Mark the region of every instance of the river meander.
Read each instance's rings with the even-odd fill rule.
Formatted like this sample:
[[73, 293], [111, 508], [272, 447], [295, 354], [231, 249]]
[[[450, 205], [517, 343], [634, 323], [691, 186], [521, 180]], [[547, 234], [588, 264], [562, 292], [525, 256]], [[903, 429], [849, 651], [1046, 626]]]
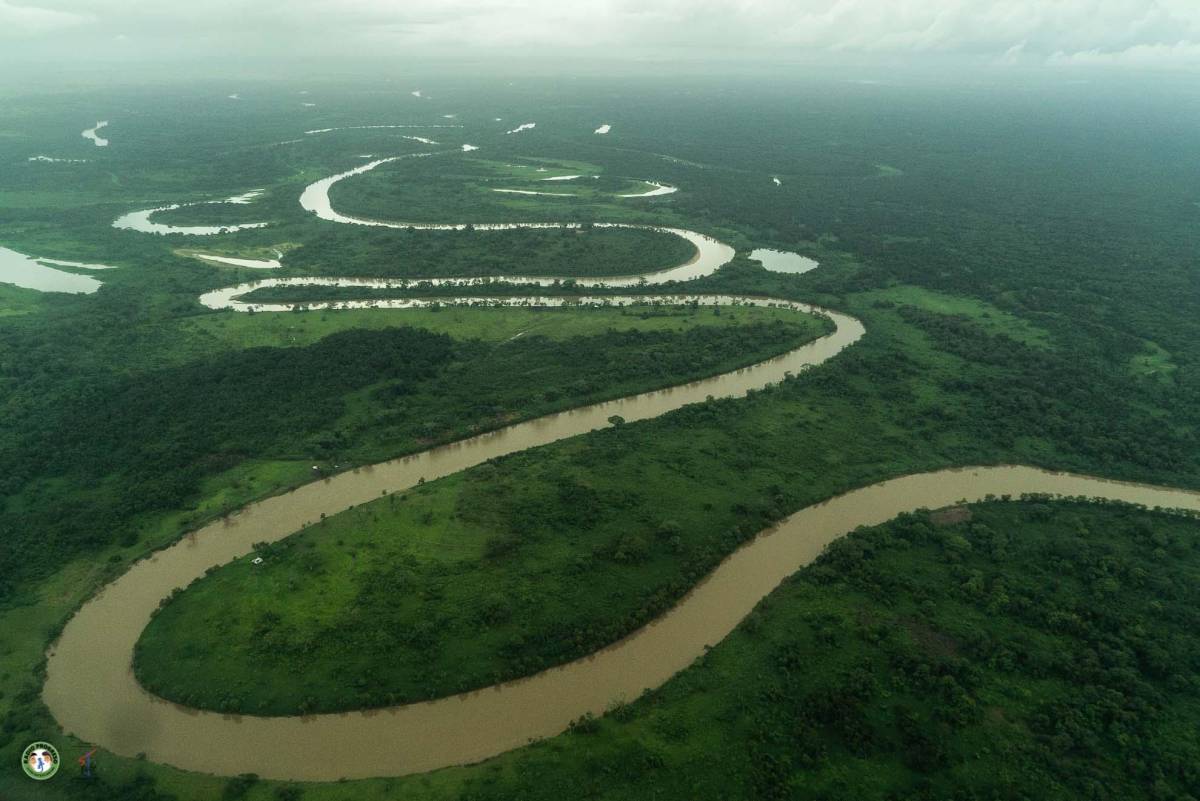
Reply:
[[[248, 553], [253, 542], [276, 540], [319, 518], [413, 484], [419, 479], [446, 475], [488, 458], [598, 427], [610, 412], [629, 417], [672, 402], [672, 395], [712, 389], [723, 377], [682, 388], [579, 409], [307, 486], [248, 507], [227, 523], [216, 523], [136, 566], [84, 606], [68, 625], [50, 656], [44, 699], [66, 731], [125, 756], [145, 753], [148, 759], [187, 769], [226, 775], [253, 772], [267, 778], [317, 781], [407, 774], [474, 762], [561, 732], [584, 713], [599, 714], [667, 681], [720, 641], [781, 581], [817, 557], [827, 544], [860, 526], [878, 524], [919, 507], [935, 508], [994, 495], [1033, 493], [1093, 497], [1200, 511], [1200, 494], [1014, 466], [966, 468], [911, 475], [865, 487], [797, 512], [735, 552], [666, 614], [619, 642], [592, 655], [519, 681], [433, 701], [364, 712], [273, 718], [225, 715], [185, 708], [150, 695], [137, 684], [130, 665], [133, 646], [159, 600], [203, 574], [207, 568]], [[831, 348], [840, 333], [817, 344], [816, 353]], [[765, 378], [776, 369], [769, 363], [758, 369]]]
[[[255, 543], [276, 541], [321, 518], [498, 457], [603, 428], [614, 414], [629, 422], [653, 418], [708, 397], [738, 397], [831, 358], [864, 336], [863, 325], [846, 315], [785, 300], [675, 294], [660, 301], [768, 305], [827, 316], [835, 331], [771, 360], [696, 382], [554, 414], [409, 456], [327, 478], [249, 505], [223, 521], [216, 521], [135, 565], [81, 607], [49, 651], [44, 700], [65, 731], [123, 756], [137, 755], [185, 769], [227, 775], [252, 772], [269, 779], [325, 781], [406, 774], [475, 762], [560, 732], [585, 713], [599, 714], [667, 681], [724, 638], [779, 582], [816, 558], [827, 544], [860, 526], [880, 524], [905, 511], [982, 499], [987, 495], [1035, 493], [1099, 497], [1147, 505], [1200, 510], [1200, 494], [1013, 466], [964, 468], [902, 477], [861, 488], [799, 511], [734, 552], [666, 614], [622, 640], [587, 657], [516, 681], [438, 700], [376, 710], [297, 717], [233, 716], [187, 708], [151, 695], [138, 684], [132, 669], [133, 648], [159, 602], [213, 568], [250, 553]], [[328, 220], [340, 216], [328, 206], [328, 188], [334, 181], [371, 169], [381, 161], [312, 185], [305, 193], [306, 207]], [[238, 296], [268, 282], [255, 282], [205, 295], [207, 305], [248, 311]], [[720, 243], [697, 256], [710, 273], [732, 256], [732, 249]], [[562, 298], [503, 298], [502, 303], [561, 304]], [[254, 304], [255, 310], [284, 311], [293, 304]], [[397, 225], [342, 217], [340, 223]], [[419, 306], [422, 301], [391, 301], [396, 308]], [[630, 302], [633, 298], [603, 298], [608, 302]]]

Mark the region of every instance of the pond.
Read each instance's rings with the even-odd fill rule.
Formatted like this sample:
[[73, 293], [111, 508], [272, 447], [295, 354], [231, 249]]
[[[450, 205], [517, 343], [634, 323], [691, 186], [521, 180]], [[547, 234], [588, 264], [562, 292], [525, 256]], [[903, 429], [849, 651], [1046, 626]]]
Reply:
[[819, 263], [815, 260], [792, 252], [761, 248], [753, 250], [750, 254], [750, 258], [759, 261], [765, 269], [774, 272], [794, 274], [800, 274], [808, 272], [818, 267]]
[[55, 265], [86, 269], [111, 269], [107, 266], [57, 260], [33, 258], [7, 248], [0, 247], [0, 282], [45, 292], [59, 292], [81, 294], [93, 293], [101, 286], [101, 282], [91, 277], [57, 269], [49, 265]]

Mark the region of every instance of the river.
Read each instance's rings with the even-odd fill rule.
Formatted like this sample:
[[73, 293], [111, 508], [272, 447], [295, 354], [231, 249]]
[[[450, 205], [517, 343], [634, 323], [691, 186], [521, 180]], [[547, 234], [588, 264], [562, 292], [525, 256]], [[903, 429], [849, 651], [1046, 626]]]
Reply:
[[27, 256], [11, 249], [0, 247], [0, 282], [45, 292], [57, 292], [81, 294], [94, 293], [101, 285], [101, 281], [91, 277], [56, 269], [55, 265], [92, 270], [112, 269], [108, 266]]
[[[218, 521], [133, 567], [82, 607], [49, 654], [45, 702], [67, 732], [124, 756], [145, 753], [148, 759], [187, 769], [226, 775], [254, 772], [266, 778], [316, 781], [406, 774], [474, 762], [558, 733], [583, 714], [598, 714], [665, 682], [721, 640], [782, 580], [813, 560], [828, 543], [860, 526], [882, 523], [903, 511], [982, 499], [986, 495], [1038, 493], [1092, 496], [1156, 506], [1200, 509], [1200, 494], [1018, 467], [981, 467], [907, 476], [857, 490], [800, 511], [737, 550], [669, 612], [623, 640], [588, 657], [514, 682], [434, 701], [381, 710], [300, 717], [265, 718], [202, 712], [161, 700], [139, 687], [131, 668], [133, 647], [160, 601], [214, 567], [250, 553], [255, 542], [274, 541], [320, 519], [396, 491], [460, 471], [485, 460], [599, 429], [615, 414], [630, 422], [657, 416], [706, 397], [735, 397], [830, 358], [862, 337], [862, 325], [845, 315], [824, 311], [837, 326], [834, 333], [761, 364], [686, 385], [568, 411], [303, 486], [297, 490], [250, 505], [226, 521]], [[821, 311], [789, 303], [797, 311]]]
[[[123, 756], [138, 755], [184, 769], [226, 775], [252, 772], [269, 779], [319, 781], [399, 775], [476, 762], [561, 732], [583, 714], [599, 714], [669, 680], [720, 641], [781, 581], [816, 558], [827, 544], [860, 526], [880, 524], [904, 511], [983, 499], [987, 494], [1091, 496], [1155, 506], [1200, 510], [1200, 494], [1012, 466], [966, 468], [905, 476], [862, 488], [801, 510], [739, 548], [668, 612], [624, 639], [589, 656], [521, 680], [429, 702], [368, 711], [296, 717], [233, 716], [190, 709], [153, 696], [138, 685], [131, 666], [134, 646], [160, 602], [210, 569], [251, 553], [254, 543], [276, 541], [326, 516], [502, 456], [597, 430], [616, 414], [630, 422], [652, 418], [707, 398], [739, 397], [832, 358], [864, 336], [862, 323], [849, 316], [788, 301], [718, 296], [674, 296], [664, 301], [772, 306], [827, 316], [835, 331], [778, 357], [711, 378], [551, 415], [391, 461], [334, 476], [249, 505], [224, 521], [216, 521], [132, 567], [82, 606], [49, 651], [43, 700], [66, 732]], [[320, 217], [356, 224], [403, 225], [344, 218], [328, 206], [328, 188], [336, 181], [386, 162], [382, 160], [310, 186], [301, 202]], [[210, 292], [203, 301], [213, 308], [251, 309], [237, 297], [257, 287], [282, 285], [279, 278]], [[696, 255], [710, 272], [732, 257], [732, 249], [719, 242]], [[502, 303], [561, 303], [563, 299], [505, 298]], [[294, 304], [254, 304], [259, 311], [285, 311]], [[418, 307], [422, 301], [395, 300], [394, 308]], [[348, 279], [281, 279], [321, 283]]]
[[[827, 316], [836, 326], [835, 332], [765, 362], [688, 384], [570, 410], [310, 484], [248, 506], [226, 521], [217, 521], [136, 565], [86, 603], [68, 624], [50, 652], [44, 699], [65, 730], [118, 754], [137, 755], [183, 768], [225, 774], [255, 772], [265, 777], [313, 780], [399, 774], [477, 760], [560, 731], [584, 712], [600, 713], [614, 700], [636, 697], [630, 678], [654, 687], [700, 654], [688, 644], [699, 632], [682, 630], [686, 640], [658, 642], [656, 633], [670, 631], [655, 625], [625, 642], [632, 643], [649, 634], [652, 651], [674, 651], [672, 661], [645, 666], [639, 649], [581, 661], [514, 684], [396, 710], [293, 718], [234, 717], [184, 708], [151, 695], [139, 686], [131, 669], [133, 646], [162, 598], [202, 576], [206, 570], [250, 553], [253, 543], [278, 540], [321, 518], [394, 492], [465, 469], [482, 461], [603, 428], [615, 414], [630, 422], [651, 418], [710, 397], [738, 397], [833, 357], [864, 334], [855, 318], [786, 301], [698, 296], [698, 302], [783, 307]], [[539, 703], [530, 701], [544, 682], [549, 694]], [[714, 643], [721, 637], [704, 633], [699, 639]], [[624, 663], [620, 653], [631, 653], [634, 663]], [[582, 693], [572, 699], [568, 686]]]

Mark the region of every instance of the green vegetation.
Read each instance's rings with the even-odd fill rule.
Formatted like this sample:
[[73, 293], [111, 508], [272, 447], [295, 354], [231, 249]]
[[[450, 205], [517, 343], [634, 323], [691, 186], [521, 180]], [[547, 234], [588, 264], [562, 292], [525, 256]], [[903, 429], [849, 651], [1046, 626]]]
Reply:
[[[1200, 488], [1200, 286], [1195, 268], [1198, 113], [1168, 77], [1134, 96], [1112, 85], [972, 90], [948, 105], [944, 88], [753, 84], [730, 78], [731, 92], [622, 82], [619, 98], [595, 85], [459, 88], [460, 101], [482, 119], [537, 116], [537, 130], [507, 138], [489, 125], [422, 131], [451, 149], [470, 141], [494, 164], [525, 164], [506, 173], [456, 153], [398, 162], [335, 188], [339, 209], [397, 219], [633, 221], [690, 227], [747, 250], [763, 245], [812, 254], [822, 267], [801, 277], [770, 274], [743, 258], [686, 291], [760, 294], [818, 303], [862, 318], [867, 338], [826, 365], [745, 400], [710, 403], [512, 457], [343, 516], [276, 545], [258, 578], [291, 598], [273, 632], [286, 647], [328, 620], [301, 619], [305, 609], [336, 617], [350, 592], [379, 611], [418, 624], [435, 669], [422, 670], [404, 643], [390, 665], [352, 639], [328, 643], [321, 671], [358, 658], [386, 675], [397, 697], [437, 694], [560, 661], [609, 641], [673, 600], [731, 548], [769, 521], [853, 486], [923, 468], [1008, 461]], [[61, 733], [40, 701], [42, 655], [73, 608], [133, 560], [220, 513], [308, 479], [312, 466], [369, 461], [506, 420], [733, 365], [818, 331], [778, 325], [772, 312], [475, 310], [231, 315], [200, 308], [199, 293], [267, 274], [201, 263], [178, 251], [287, 256], [282, 274], [406, 275], [616, 273], [679, 262], [678, 240], [644, 232], [411, 234], [315, 221], [295, 201], [305, 183], [363, 163], [356, 155], [428, 151], [392, 129], [302, 134], [321, 126], [441, 122], [433, 107], [397, 114], [379, 100], [383, 87], [345, 86], [337, 103], [300, 113], [293, 86], [273, 86], [252, 109], [201, 88], [8, 97], [0, 127], [0, 239], [25, 253], [118, 265], [92, 297], [0, 290], [0, 760], [12, 765], [24, 743], [48, 736], [73, 758], [83, 745]], [[1195, 524], [1116, 508], [979, 506], [971, 523], [934, 529], [915, 517], [854, 537], [770, 598], [736, 634], [658, 692], [563, 736], [474, 766], [403, 779], [301, 786], [200, 776], [101, 752], [101, 782], [84, 788], [69, 774], [42, 787], [0, 771], [0, 796], [16, 799], [319, 799], [608, 797], [1185, 798], [1196, 795]], [[115, 231], [110, 223], [124, 211], [229, 196], [260, 185], [269, 191], [251, 206], [201, 206], [162, 214], [164, 222], [271, 221], [270, 227], [204, 239]], [[239, 661], [266, 594], [244, 585], [248, 607], [220, 644], [211, 632], [148, 632], [140, 667], [200, 644]], [[490, 188], [539, 186], [530, 163], [558, 174], [602, 174], [588, 198], [504, 197]], [[292, 677], [273, 696], [245, 676], [219, 704], [303, 703]], [[209, 614], [206, 586], [236, 586], [237, 566], [201, 582], [160, 617]], [[681, 187], [663, 198], [619, 201], [610, 195], [640, 177]], [[108, 149], [81, 141], [79, 116], [113, 116]], [[387, 700], [358, 688], [313, 699], [329, 708]], [[306, 552], [323, 559], [318, 585], [288, 588]], [[378, 593], [401, 580], [422, 594], [424, 614]], [[598, 117], [620, 120], [620, 138], [591, 135]], [[85, 164], [27, 163], [39, 152], [92, 160]], [[201, 693], [159, 667], [168, 694]], [[36, 563], [21, 546], [44, 536], [53, 549]], [[281, 676], [297, 664], [286, 650], [263, 664]], [[485, 580], [503, 588], [508, 606], [491, 604]], [[348, 569], [349, 550], [371, 571]]]
[[0, 284], [0, 317], [28, 314], [37, 310], [42, 293], [32, 290], [5, 284]]
[[[972, 505], [965, 518], [918, 513], [850, 535], [764, 600], [733, 634], [664, 687], [599, 719], [581, 721], [573, 731], [479, 765], [407, 778], [294, 786], [306, 801], [469, 798], [489, 801], [583, 797], [614, 799], [660, 798], [937, 799], [949, 797], [1158, 799], [1192, 797], [1200, 790], [1197, 683], [1200, 522], [1123, 507], [1033, 500]], [[214, 798], [236, 784], [162, 771], [157, 785]], [[266, 801], [283, 785], [262, 782], [249, 786], [244, 798]], [[123, 766], [103, 774], [122, 781], [130, 774]]]
[[[731, 442], [676, 424], [652, 447], [637, 448], [640, 435], [620, 427], [597, 437], [514, 456], [327, 519], [299, 535], [260, 549], [263, 566], [241, 560], [211, 574], [162, 610], [143, 636], [136, 663], [141, 680], [160, 694], [196, 706], [261, 714], [282, 714], [377, 706], [440, 696], [514, 678], [593, 652], [662, 613], [730, 551], [795, 503], [793, 492], [770, 484], [772, 472], [756, 473], [745, 456], [732, 456]], [[785, 449], [786, 439], [773, 446], [750, 446], [785, 473], [816, 467], [810, 453]], [[842, 474], [837, 472], [804, 493], [805, 501], [823, 497]], [[736, 403], [705, 414], [732, 413]], [[756, 415], [750, 426], [767, 424]]]
[[951, 295], [908, 285], [896, 285], [889, 288], [861, 293], [860, 298], [872, 301], [878, 308], [895, 308], [899, 306], [909, 306], [930, 311], [943, 316], [957, 316], [969, 319], [988, 334], [1002, 335], [1027, 345], [1047, 347], [1051, 346], [1050, 335], [1027, 320], [982, 301], [968, 297]]
[[1178, 368], [1173, 361], [1170, 353], [1154, 342], [1146, 341], [1144, 345], [1144, 352], [1132, 357], [1130, 363], [1130, 369], [1138, 374], [1150, 376], [1159, 376], [1169, 380], [1172, 373]]
[[[204, 479], [234, 468], [248, 456], [334, 464], [373, 462], [557, 410], [702, 377], [780, 353], [824, 330], [822, 321], [801, 319], [730, 327], [693, 326], [684, 330], [603, 330], [558, 341], [535, 335], [500, 342], [464, 341], [410, 327], [339, 331], [308, 345], [249, 348], [135, 373], [87, 372], [57, 388], [53, 364], [29, 368], [20, 390], [13, 390], [9, 437], [0, 441], [0, 459], [14, 467], [0, 482], [11, 503], [0, 516], [0, 527], [12, 533], [0, 542], [0, 558], [15, 565], [0, 581], [0, 597], [13, 591], [24, 570], [46, 567], [17, 557], [36, 541], [42, 552], [59, 560], [115, 540], [128, 548], [137, 545], [139, 516], [189, 506]], [[24, 332], [28, 351], [46, 345], [44, 329]]]
[[255, 202], [244, 204], [234, 204], [217, 202], [206, 199], [193, 205], [184, 205], [179, 208], [154, 212], [150, 218], [151, 222], [159, 224], [177, 226], [213, 226], [234, 225], [242, 223], [271, 221], [269, 213], [261, 202]]
[[[662, 689], [562, 737], [507, 755], [480, 770], [442, 772], [430, 787], [417, 778], [393, 783], [392, 792], [413, 798], [548, 799], [561, 797], [810, 799], [1075, 798], [1148, 799], [1193, 797], [1200, 791], [1197, 676], [1200, 523], [1119, 507], [1034, 502], [970, 506], [971, 520], [943, 526], [918, 513], [848, 537], [762, 602], [736, 632]], [[328, 797], [314, 788], [306, 798]]]
[[185, 319], [180, 325], [183, 335], [178, 352], [182, 358], [188, 354], [254, 347], [285, 347], [311, 344], [337, 332], [359, 329], [377, 330], [402, 325], [450, 335], [458, 340], [480, 340], [490, 343], [503, 343], [518, 337], [539, 336], [554, 340], [598, 336], [610, 331], [681, 332], [697, 328], [727, 328], [759, 323], [806, 323], [792, 310], [747, 306], [726, 306], [716, 312], [711, 309], [667, 305], [627, 307], [580, 306], [568, 308], [518, 307], [499, 309], [448, 305], [437, 308], [407, 309], [399, 312], [386, 310], [344, 310], [314, 314], [250, 314], [227, 312]]
[[[1089, 432], [1135, 398], [1116, 398], [1093, 376], [1094, 395], [1043, 401], [1042, 415], [1019, 415], [1005, 409], [1042, 383], [1073, 377], [1085, 387], [1082, 365], [1069, 373], [1053, 352], [990, 331], [992, 320], [934, 313], [902, 302], [914, 296], [903, 287], [890, 302], [873, 293], [861, 313], [874, 336], [904, 341], [905, 360], [867, 340], [829, 365], [745, 402], [712, 402], [655, 420], [509, 458], [342, 515], [268, 550], [271, 562], [260, 571], [238, 563], [215, 573], [166, 607], [144, 636], [138, 662], [141, 679], [160, 693], [191, 704], [226, 710], [276, 714], [373, 706], [439, 696], [523, 675], [592, 652], [659, 614], [737, 545], [786, 512], [880, 478], [941, 466], [1011, 460], [1084, 469], [1100, 444]], [[1146, 428], [1133, 454], [1147, 468], [1187, 458], [1169, 433]], [[365, 610], [397, 634], [386, 638], [347, 625]], [[347, 687], [337, 676], [345, 668], [364, 678], [361, 686]], [[971, 437], [955, 432], [955, 420], [970, 427]]]
[[394, 276], [419, 278], [510, 275], [592, 276], [611, 275], [632, 275], [666, 269], [686, 262], [696, 254], [694, 246], [677, 236], [645, 230], [604, 228], [544, 230], [520, 229], [490, 232], [385, 230], [368, 239], [342, 225], [321, 239], [290, 254], [285, 260], [288, 275], [352, 275], [366, 277]]
[[[646, 192], [651, 188], [644, 181], [601, 173], [599, 178], [583, 178], [572, 181], [545, 181], [540, 178], [564, 173], [559, 170], [538, 173], [451, 154], [438, 154], [431, 158], [404, 159], [381, 166], [352, 180], [334, 184], [329, 194], [334, 207], [355, 217], [423, 222], [618, 221], [654, 221], [645, 211], [666, 198], [630, 199], [618, 195]], [[496, 192], [496, 188], [553, 193], [553, 197]]]

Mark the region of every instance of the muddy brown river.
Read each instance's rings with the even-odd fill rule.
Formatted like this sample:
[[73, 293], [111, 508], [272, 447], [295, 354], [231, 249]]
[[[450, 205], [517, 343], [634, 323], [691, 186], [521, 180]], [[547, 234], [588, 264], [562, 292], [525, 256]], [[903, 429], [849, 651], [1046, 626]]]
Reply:
[[[596, 430], [616, 414], [630, 422], [652, 418], [710, 397], [738, 397], [833, 357], [864, 335], [862, 324], [849, 316], [785, 301], [709, 296], [677, 296], [664, 301], [776, 306], [825, 316], [836, 325], [832, 333], [771, 360], [697, 382], [584, 407], [522, 423], [425, 452], [335, 476], [247, 506], [225, 521], [217, 521], [129, 569], [82, 606], [49, 650], [44, 700], [65, 731], [122, 756], [138, 755], [184, 769], [226, 775], [252, 772], [269, 779], [322, 781], [408, 774], [475, 762], [561, 732], [584, 713], [599, 714], [664, 683], [722, 640], [780, 581], [812, 561], [828, 543], [858, 527], [882, 523], [907, 510], [983, 499], [987, 495], [1035, 493], [1098, 497], [1148, 505], [1200, 510], [1200, 494], [1019, 467], [975, 467], [912, 475], [861, 488], [801, 510], [735, 551], [671, 610], [624, 639], [585, 658], [513, 682], [438, 700], [372, 711], [293, 717], [235, 716], [189, 709], [157, 698], [140, 687], [132, 671], [133, 648], [159, 602], [213, 568], [250, 553], [253, 543], [278, 540], [325, 516], [501, 456]], [[253, 284], [207, 297], [211, 306], [248, 309], [235, 299]], [[509, 298], [503, 303], [543, 303], [555, 301]], [[421, 304], [396, 300], [395, 307]]]
[[584, 713], [598, 714], [668, 680], [725, 637], [782, 580], [813, 560], [828, 543], [860, 526], [882, 523], [904, 511], [981, 499], [986, 495], [1037, 493], [1092, 496], [1143, 504], [1200, 510], [1200, 494], [1019, 467], [980, 467], [912, 475], [859, 489], [798, 512], [737, 550], [673, 609], [625, 639], [590, 656], [518, 681], [434, 701], [365, 712], [270, 718], [225, 715], [185, 708], [148, 694], [136, 681], [131, 666], [133, 647], [159, 601], [216, 566], [249, 553], [254, 542], [278, 540], [321, 518], [416, 484], [462, 470], [488, 459], [603, 428], [612, 414], [633, 421], [654, 417], [708, 397], [737, 397], [830, 358], [863, 335], [861, 324], [845, 315], [759, 299], [752, 302], [826, 314], [837, 325], [835, 332], [775, 359], [709, 379], [549, 416], [411, 456], [335, 476], [248, 506], [225, 522], [218, 521], [135, 566], [86, 603], [68, 624], [50, 653], [44, 699], [64, 730], [121, 755], [145, 754], [148, 759], [186, 769], [226, 775], [254, 772], [266, 778], [317, 781], [407, 774], [478, 761], [560, 732]]

